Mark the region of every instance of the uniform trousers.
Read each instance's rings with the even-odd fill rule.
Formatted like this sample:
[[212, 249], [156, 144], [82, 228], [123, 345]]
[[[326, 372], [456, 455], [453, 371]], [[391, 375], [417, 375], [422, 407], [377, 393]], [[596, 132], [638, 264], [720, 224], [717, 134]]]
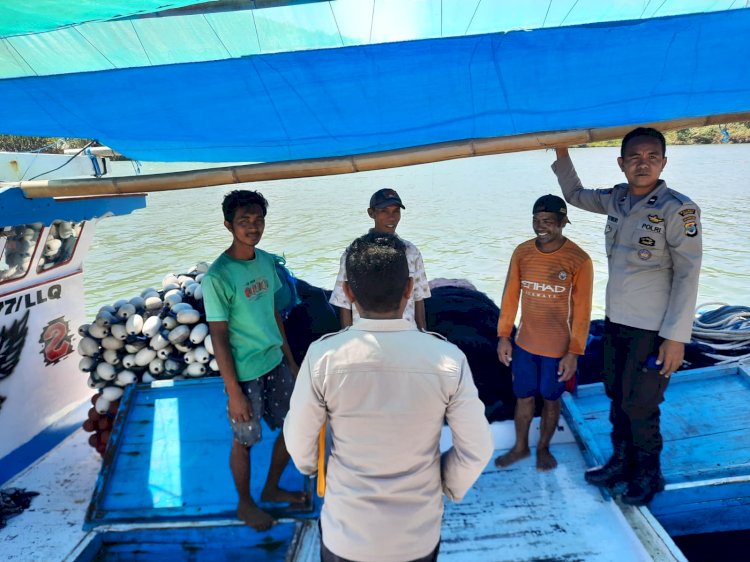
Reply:
[[670, 379], [658, 373], [661, 367], [654, 365], [663, 339], [658, 336], [658, 332], [635, 328], [615, 323], [605, 317], [604, 344], [604, 366], [603, 379], [607, 396], [611, 399], [610, 416], [613, 443], [619, 441], [631, 444], [637, 450], [658, 457], [662, 449], [663, 441], [660, 429], [660, 407]]

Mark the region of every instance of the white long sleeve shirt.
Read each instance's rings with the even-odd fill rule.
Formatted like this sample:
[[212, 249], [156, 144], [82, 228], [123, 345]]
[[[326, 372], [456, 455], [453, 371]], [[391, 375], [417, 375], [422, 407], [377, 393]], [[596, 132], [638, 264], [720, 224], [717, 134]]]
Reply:
[[[300, 472], [313, 475], [317, 470], [317, 437], [322, 424], [329, 422], [333, 443], [327, 471], [327, 486], [321, 521], [324, 543], [334, 554], [353, 560], [384, 562], [410, 560], [428, 555], [438, 543], [443, 511], [443, 493], [456, 502], [462, 498], [486, 466], [493, 452], [492, 436], [466, 358], [459, 349], [436, 335], [420, 332], [408, 321], [359, 319], [349, 329], [324, 337], [311, 345], [300, 369], [283, 429], [288, 450]], [[441, 457], [439, 450], [440, 433], [446, 421], [453, 435], [453, 447]]]

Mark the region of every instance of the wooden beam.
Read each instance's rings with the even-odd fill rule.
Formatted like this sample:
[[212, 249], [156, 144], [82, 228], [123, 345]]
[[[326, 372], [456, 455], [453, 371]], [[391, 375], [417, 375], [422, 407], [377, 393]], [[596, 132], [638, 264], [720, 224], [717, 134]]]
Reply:
[[631, 124], [613, 127], [525, 134], [512, 136], [454, 141], [403, 149], [348, 156], [232, 166], [182, 172], [136, 176], [70, 180], [41, 180], [0, 183], [0, 187], [20, 186], [28, 197], [50, 197], [104, 195], [165, 191], [275, 180], [335, 175], [408, 166], [462, 158], [566, 146], [621, 138], [635, 126], [651, 126], [663, 131], [750, 120], [750, 112], [743, 112], [702, 117], [678, 119], [660, 122]]

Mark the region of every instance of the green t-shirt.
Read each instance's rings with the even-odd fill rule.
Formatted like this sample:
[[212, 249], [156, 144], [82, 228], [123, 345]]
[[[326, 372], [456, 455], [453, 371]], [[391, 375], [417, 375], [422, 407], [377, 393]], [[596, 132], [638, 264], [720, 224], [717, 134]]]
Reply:
[[238, 380], [245, 381], [256, 379], [279, 365], [283, 357], [281, 348], [282, 338], [275, 320], [275, 293], [282, 286], [276, 271], [275, 264], [271, 255], [256, 248], [254, 260], [237, 260], [223, 253], [215, 260], [202, 280], [203, 294], [207, 321], [228, 321], [229, 340]]

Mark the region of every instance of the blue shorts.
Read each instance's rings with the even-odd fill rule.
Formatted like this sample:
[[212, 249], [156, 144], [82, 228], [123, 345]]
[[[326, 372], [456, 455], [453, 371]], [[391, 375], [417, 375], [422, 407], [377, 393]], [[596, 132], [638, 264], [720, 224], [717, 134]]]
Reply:
[[512, 358], [513, 388], [514, 393], [517, 398], [526, 398], [531, 397], [538, 393], [546, 400], [558, 400], [565, 390], [565, 382], [558, 382], [558, 376], [557, 372], [560, 358], [554, 358], [532, 354], [519, 347], [514, 345]]

